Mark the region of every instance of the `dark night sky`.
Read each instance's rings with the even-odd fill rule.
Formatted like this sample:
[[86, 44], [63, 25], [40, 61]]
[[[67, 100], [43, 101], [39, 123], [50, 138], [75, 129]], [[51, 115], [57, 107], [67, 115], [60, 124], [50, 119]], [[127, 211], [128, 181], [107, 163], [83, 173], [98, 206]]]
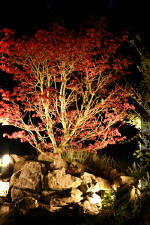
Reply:
[[146, 18], [149, 14], [146, 13], [145, 10], [143, 12], [143, 6], [146, 7], [146, 5], [144, 5], [144, 1], [126, 0], [94, 0], [90, 1], [84, 0], [75, 0], [73, 1], [65, 0], [8, 0], [3, 0], [0, 4], [0, 27], [12, 27], [22, 32], [31, 32], [41, 27], [45, 28], [51, 19], [58, 20], [63, 20], [71, 26], [75, 26], [82, 22], [83, 23], [88, 19], [89, 15], [93, 15], [94, 17], [98, 18], [106, 14], [112, 23], [112, 27], [119, 29], [119, 27], [128, 26], [132, 26], [132, 28], [138, 30], [142, 30], [147, 20]]

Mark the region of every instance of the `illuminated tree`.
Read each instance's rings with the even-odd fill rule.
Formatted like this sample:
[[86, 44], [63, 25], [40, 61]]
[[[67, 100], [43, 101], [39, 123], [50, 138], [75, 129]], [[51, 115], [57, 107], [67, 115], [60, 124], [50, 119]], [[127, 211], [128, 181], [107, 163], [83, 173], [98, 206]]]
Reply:
[[129, 61], [119, 53], [119, 48], [126, 40], [126, 35], [119, 37], [115, 37], [110, 33], [105, 32], [105, 29], [98, 30], [94, 28], [83, 30], [77, 33], [72, 31], [67, 31], [64, 27], [57, 24], [53, 24], [48, 31], [40, 30], [32, 37], [15, 38], [12, 31], [5, 29], [1, 32], [2, 38], [0, 44], [1, 63], [0, 68], [7, 73], [13, 74], [13, 79], [16, 83], [13, 92], [0, 90], [1, 95], [0, 110], [0, 122], [4, 125], [11, 125], [19, 129], [11, 134], [4, 134], [5, 137], [12, 138], [18, 138], [23, 142], [28, 142], [39, 152], [43, 152], [47, 153], [49, 157], [60, 155], [65, 151], [86, 151], [95, 152], [105, 147], [109, 144], [114, 144], [126, 137], [121, 137], [119, 129], [126, 114], [135, 107], [128, 103], [128, 95], [124, 89], [120, 86], [118, 81], [120, 77], [128, 74]]
[[141, 76], [140, 85], [139, 83], [138, 89], [133, 86], [134, 99], [139, 103], [140, 107], [144, 109], [145, 113], [146, 112], [144, 116], [142, 114], [139, 119], [141, 123], [141, 125], [139, 129], [140, 131], [140, 135], [141, 141], [138, 143], [140, 143], [139, 148], [136, 152], [136, 155], [138, 159], [139, 159], [143, 166], [150, 166], [150, 137], [149, 133], [150, 121], [150, 53], [146, 47], [145, 47], [141, 37], [140, 35], [136, 35], [135, 39], [130, 40], [130, 42], [137, 52], [140, 60], [139, 64], [137, 66], [138, 71], [140, 72]]
[[136, 35], [135, 39], [129, 41], [136, 50], [138, 54], [140, 59], [140, 63], [137, 66], [138, 71], [140, 72], [142, 76], [140, 81], [140, 85], [138, 86], [138, 90], [136, 89], [135, 91], [136, 95], [135, 93], [136, 98], [140, 105], [144, 108], [147, 113], [147, 115], [150, 115], [150, 75], [150, 53], [146, 47], [144, 45], [141, 37], [139, 36], [141, 35]]

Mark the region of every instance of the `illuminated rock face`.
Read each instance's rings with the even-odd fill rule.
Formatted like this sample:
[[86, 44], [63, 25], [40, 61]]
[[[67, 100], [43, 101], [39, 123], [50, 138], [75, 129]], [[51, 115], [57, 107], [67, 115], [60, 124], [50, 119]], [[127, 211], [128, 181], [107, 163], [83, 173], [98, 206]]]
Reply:
[[69, 174], [65, 174], [65, 168], [64, 168], [60, 170], [56, 170], [51, 173], [48, 173], [47, 180], [48, 178], [48, 188], [55, 190], [63, 190], [72, 188], [76, 188], [76, 187], [80, 186], [80, 185], [82, 181], [80, 178], [73, 176], [72, 176]]
[[95, 176], [89, 173], [85, 172], [84, 173], [81, 177], [82, 180], [81, 189], [83, 193], [90, 192], [99, 192], [101, 190], [112, 190], [110, 182], [108, 180], [98, 177]]
[[4, 196], [4, 197], [8, 194], [9, 186], [9, 182], [6, 182], [0, 181], [0, 196]]
[[91, 214], [94, 215], [99, 213], [101, 209], [102, 205], [101, 192], [110, 191], [114, 189], [114, 184], [117, 178], [119, 187], [122, 184], [126, 184], [130, 186], [134, 182], [135, 182], [134, 178], [121, 175], [118, 174], [117, 171], [112, 170], [111, 173], [110, 180], [102, 178], [90, 173], [86, 172], [75, 174], [68, 173], [69, 169], [65, 167], [53, 168], [51, 162], [40, 160], [42, 161], [26, 160], [21, 160], [22, 164], [17, 161], [20, 165], [20, 169], [15, 172], [11, 177], [10, 182], [10, 191], [11, 199], [15, 204], [19, 206], [25, 202], [26, 204], [26, 210], [21, 212], [26, 213], [30, 207], [30, 202], [33, 202], [32, 207], [34, 208], [38, 207], [39, 202], [48, 205], [51, 212], [60, 209], [69, 205], [70, 204], [76, 204], [82, 209], [83, 213]]
[[39, 189], [42, 173], [42, 165], [39, 164], [41, 163], [35, 162], [29, 162], [27, 163], [26, 163], [24, 167], [23, 168], [23, 169], [20, 174], [18, 182], [18, 187], [24, 189], [30, 189], [36, 191]]

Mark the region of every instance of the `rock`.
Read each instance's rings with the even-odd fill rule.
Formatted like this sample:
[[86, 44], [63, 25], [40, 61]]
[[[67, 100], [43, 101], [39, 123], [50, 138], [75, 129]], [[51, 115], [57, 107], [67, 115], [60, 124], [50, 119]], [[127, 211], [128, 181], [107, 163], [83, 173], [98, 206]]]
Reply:
[[45, 204], [49, 204], [51, 197], [55, 192], [56, 191], [50, 190], [43, 190], [41, 193], [41, 198], [42, 202], [47, 203]]
[[50, 168], [54, 170], [57, 169], [65, 168], [67, 165], [65, 161], [60, 157], [57, 157], [53, 159], [47, 156], [46, 154], [42, 153], [38, 156], [38, 161], [47, 162], [51, 163], [50, 164]]
[[113, 180], [118, 176], [118, 173], [116, 169], [112, 169], [110, 172], [109, 177], [112, 181]]
[[67, 169], [67, 173], [74, 175], [81, 175], [84, 171], [86, 167], [84, 167], [86, 166], [78, 162], [71, 162]]
[[119, 208], [123, 206], [126, 206], [132, 203], [133, 203], [132, 205], [133, 209], [133, 211], [135, 206], [134, 201], [135, 201], [142, 196], [141, 195], [141, 194], [139, 190], [133, 185], [129, 185], [125, 184], [126, 185], [123, 185], [117, 190], [116, 197], [115, 205], [117, 205], [114, 207]]
[[81, 206], [83, 210], [83, 213], [92, 215], [96, 215], [99, 214], [99, 209], [96, 205], [91, 203], [87, 200], [85, 200]]
[[25, 197], [20, 200], [16, 202], [16, 207], [19, 211], [20, 212], [24, 215], [27, 214], [30, 209], [34, 209], [39, 207], [39, 204], [37, 200], [32, 197]]
[[64, 168], [60, 170], [55, 170], [50, 173], [50, 172], [48, 173], [47, 178], [48, 188], [54, 190], [63, 190], [72, 188], [76, 188], [76, 187], [80, 186], [81, 182], [82, 182], [80, 178], [69, 175], [71, 174], [66, 174], [65, 172], [65, 168]]
[[88, 201], [92, 204], [97, 205], [95, 206], [101, 207], [102, 203], [102, 199], [101, 198], [98, 194], [94, 193], [89, 193], [91, 194], [87, 196]]
[[27, 159], [23, 156], [20, 156], [15, 154], [11, 154], [11, 156], [15, 162], [15, 163], [19, 161], [25, 161]]
[[66, 191], [62, 191], [56, 192], [50, 196], [50, 203], [49, 201], [50, 206], [50, 210], [51, 212], [60, 210], [61, 209], [69, 204], [73, 203], [73, 200], [71, 196], [70, 195], [68, 190], [64, 190]]
[[14, 165], [13, 173], [14, 173], [21, 170], [26, 163], [26, 161], [24, 160], [19, 160], [21, 161], [17, 161]]
[[71, 200], [69, 200], [73, 203], [79, 203], [82, 199], [83, 201], [82, 193], [79, 189], [73, 188], [72, 188], [70, 193], [71, 195]]
[[44, 161], [42, 162], [46, 161], [44, 162], [50, 162], [50, 164], [53, 160], [45, 154], [43, 153], [42, 153], [38, 155], [38, 161]]
[[48, 204], [50, 203], [50, 206], [51, 204], [52, 208], [54, 208], [54, 204], [57, 204], [57, 207], [60, 206], [72, 203], [78, 203], [83, 199], [82, 194], [82, 193], [79, 189], [73, 188], [74, 189], [64, 191], [62, 192], [63, 191], [58, 192], [52, 191], [42, 191], [42, 198], [43, 202], [44, 202]]
[[2, 216], [4, 214], [9, 214], [10, 210], [10, 206], [7, 204], [2, 204], [4, 205], [0, 206], [0, 216]]
[[16, 186], [23, 189], [29, 189], [35, 191], [39, 191], [41, 189], [40, 184], [41, 186], [42, 172], [42, 165], [38, 162], [32, 162], [28, 161], [24, 166], [21, 171], [20, 175], [18, 179], [18, 183], [16, 183]]
[[11, 190], [11, 197], [12, 201], [17, 201], [23, 198], [24, 196], [24, 191], [14, 187], [12, 187]]
[[66, 168], [67, 166], [66, 162], [60, 157], [57, 158], [56, 158], [52, 161], [51, 165], [50, 165], [52, 169], [58, 170], [59, 169]]
[[13, 186], [17, 186], [17, 185], [19, 181], [19, 177], [21, 173], [21, 171], [18, 171], [14, 173], [13, 174], [10, 179], [10, 183], [9, 184], [10, 188]]
[[121, 183], [121, 181], [120, 177], [121, 176], [117, 177], [112, 181], [112, 187], [115, 191], [116, 190], [120, 187]]
[[100, 178], [102, 177], [97, 177], [97, 181], [99, 185], [101, 191], [102, 190], [106, 190], [111, 191], [112, 189], [110, 181], [106, 179]]
[[125, 184], [129, 185], [136, 184], [137, 183], [137, 179], [135, 177], [127, 176], [120, 176], [120, 185], [124, 185]]
[[43, 175], [42, 173], [43, 167], [42, 163], [38, 162], [31, 161], [27, 161], [25, 165], [23, 166], [21, 170], [13, 174], [10, 180], [10, 191], [12, 200], [15, 201], [22, 198], [23, 197], [27, 196], [31, 196], [31, 192], [32, 193], [37, 196], [38, 192], [40, 192], [42, 188], [43, 180]]
[[81, 177], [82, 181], [82, 183], [80, 187], [80, 188], [83, 193], [90, 192], [99, 192], [101, 190], [112, 190], [110, 182], [108, 180], [98, 177], [95, 176], [89, 173], [85, 172], [84, 173]]
[[38, 201], [41, 197], [41, 195], [35, 192], [25, 190], [14, 187], [12, 187], [11, 190], [11, 197], [12, 201], [16, 201], [15, 202], [25, 197], [33, 197], [37, 199]]
[[2, 196], [0, 196], [0, 206], [6, 201], [6, 197]]

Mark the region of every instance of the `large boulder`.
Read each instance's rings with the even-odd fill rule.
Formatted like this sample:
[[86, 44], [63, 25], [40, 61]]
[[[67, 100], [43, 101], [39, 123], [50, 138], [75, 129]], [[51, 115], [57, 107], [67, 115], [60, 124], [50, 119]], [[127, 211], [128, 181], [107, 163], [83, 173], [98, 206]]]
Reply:
[[64, 190], [72, 188], [76, 188], [76, 187], [80, 186], [81, 182], [82, 182], [80, 178], [73, 176], [69, 175], [71, 174], [66, 174], [65, 172], [65, 168], [60, 169], [62, 170], [55, 170], [51, 172], [48, 173], [47, 178], [47, 186], [48, 184], [47, 188], [49, 189], [56, 190]]
[[80, 188], [83, 193], [90, 192], [99, 192], [101, 190], [112, 190], [111, 185], [109, 181], [100, 177], [97, 177], [92, 174], [91, 174], [87, 172], [83, 172], [85, 173], [81, 176], [82, 182], [82, 183], [80, 187]]
[[17, 185], [17, 187], [24, 189], [29, 189], [35, 191], [39, 191], [41, 187], [40, 188], [41, 182], [42, 177], [43, 179], [42, 171], [42, 167], [41, 163], [32, 161], [30, 163], [30, 161], [26, 163], [22, 169], [22, 170], [19, 177], [18, 182], [16, 185]]
[[134, 185], [138, 183], [138, 181], [135, 177], [127, 176], [120, 176], [120, 185], [124, 185], [125, 184], [130, 185]]
[[83, 214], [86, 214], [95, 215], [99, 214], [100, 210], [100, 209], [96, 204], [92, 204], [89, 200], [85, 200], [81, 205], [81, 209], [80, 209]]
[[10, 180], [11, 196], [12, 200], [15, 201], [25, 196], [29, 192], [38, 194], [41, 190], [43, 182], [43, 178], [44, 178], [42, 171], [43, 171], [43, 164], [39, 162], [29, 161], [28, 160], [24, 166], [23, 166], [21, 170], [13, 174]]
[[42, 166], [39, 162], [29, 161], [28, 161], [23, 167], [21, 171], [16, 172], [11, 178], [10, 182], [10, 186], [11, 185], [15, 186], [14, 185], [19, 188], [26, 189], [30, 189], [36, 191], [34, 190], [39, 190], [41, 182], [42, 174]]

